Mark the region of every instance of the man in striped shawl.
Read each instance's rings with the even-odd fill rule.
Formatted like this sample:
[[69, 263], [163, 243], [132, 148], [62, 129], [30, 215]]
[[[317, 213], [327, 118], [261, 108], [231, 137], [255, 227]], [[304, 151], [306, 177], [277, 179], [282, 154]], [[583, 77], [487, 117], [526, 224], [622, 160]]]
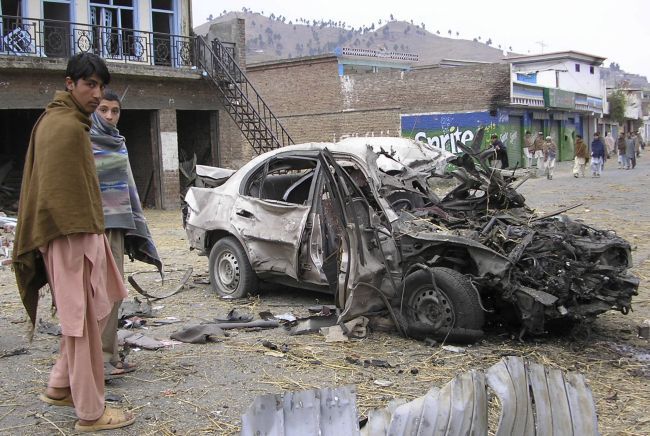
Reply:
[[[122, 277], [124, 273], [124, 253], [128, 254], [130, 258], [154, 265], [162, 275], [162, 264], [151, 236], [142, 210], [139, 197], [132, 173], [124, 137], [120, 135], [117, 126], [121, 112], [121, 102], [114, 92], [107, 89], [97, 109], [92, 115], [92, 124], [90, 135], [100, 188], [105, 224], [105, 233], [110, 244], [111, 251]], [[107, 324], [102, 334], [105, 374], [106, 379], [117, 377], [134, 370], [135, 366], [121, 360], [118, 351], [117, 337], [119, 302], [114, 305]]]

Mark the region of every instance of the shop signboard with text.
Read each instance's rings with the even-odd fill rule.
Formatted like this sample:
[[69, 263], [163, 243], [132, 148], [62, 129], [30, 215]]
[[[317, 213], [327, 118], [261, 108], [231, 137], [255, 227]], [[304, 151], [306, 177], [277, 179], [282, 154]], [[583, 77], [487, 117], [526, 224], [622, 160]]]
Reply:
[[438, 113], [416, 114], [401, 114], [401, 136], [425, 142], [431, 146], [444, 149], [453, 153], [462, 152], [456, 144], [461, 143], [466, 146], [472, 146], [476, 133], [480, 127], [485, 127], [484, 146], [492, 133], [500, 134], [502, 129], [507, 128], [508, 118], [507, 114], [499, 112], [492, 116], [489, 111], [479, 111], [475, 112]]

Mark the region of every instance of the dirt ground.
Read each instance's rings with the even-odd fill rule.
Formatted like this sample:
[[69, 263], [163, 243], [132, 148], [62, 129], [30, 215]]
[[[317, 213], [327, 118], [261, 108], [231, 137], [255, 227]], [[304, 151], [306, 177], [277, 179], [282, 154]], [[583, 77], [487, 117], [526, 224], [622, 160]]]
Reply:
[[[485, 369], [506, 355], [522, 356], [549, 366], [583, 372], [593, 392], [601, 434], [650, 435], [650, 418], [647, 413], [650, 384], [650, 359], [648, 340], [637, 338], [637, 326], [650, 317], [650, 296], [647, 278], [650, 274], [650, 237], [648, 193], [650, 189], [650, 156], [641, 158], [634, 171], [617, 170], [615, 162], [609, 162], [602, 178], [573, 179], [568, 163], [559, 164], [554, 180], [539, 178], [528, 180], [521, 188], [530, 205], [545, 213], [580, 201], [583, 205], [568, 214], [600, 228], [612, 228], [632, 243], [635, 266], [633, 272], [642, 278], [639, 295], [633, 301], [634, 311], [627, 315], [608, 313], [598, 318], [589, 337], [547, 336], [518, 341], [510, 331], [490, 331], [481, 342], [456, 353], [391, 334], [373, 332], [367, 339], [340, 344], [327, 344], [319, 334], [290, 336], [282, 329], [235, 332], [220, 342], [201, 345], [180, 344], [154, 351], [132, 350], [127, 358], [138, 365], [138, 371], [107, 384], [106, 395], [137, 414], [139, 420], [131, 427], [112, 434], [236, 434], [240, 427], [240, 418], [254, 397], [261, 394], [351, 384], [356, 385], [359, 414], [366, 414], [369, 409], [386, 405], [393, 398], [413, 399], [424, 394], [431, 386], [442, 386], [456, 374], [473, 368]], [[11, 270], [0, 268], [0, 434], [72, 434], [75, 417], [72, 409], [44, 405], [36, 397], [44, 388], [58, 348], [58, 337], [36, 332], [32, 343], [25, 339], [28, 325]], [[139, 331], [163, 340], [180, 327], [224, 316], [233, 308], [305, 316], [310, 305], [333, 303], [327, 295], [288, 289], [267, 290], [254, 299], [235, 301], [217, 298], [206, 284], [207, 260], [189, 251], [178, 211], [146, 211], [146, 215], [167, 271], [194, 269], [191, 286], [175, 296], [155, 302], [158, 318], [176, 317], [182, 322]], [[391, 367], [365, 367], [348, 362], [345, 357], [385, 360]], [[51, 322], [48, 296], [40, 300], [39, 317]], [[286, 352], [272, 352], [261, 344], [265, 340], [286, 348]], [[127, 273], [148, 269], [145, 264], [127, 263]], [[156, 289], [159, 285], [151, 279], [144, 279], [145, 289]], [[385, 379], [393, 384], [384, 388], [373, 383]], [[139, 295], [130, 289], [130, 299]]]

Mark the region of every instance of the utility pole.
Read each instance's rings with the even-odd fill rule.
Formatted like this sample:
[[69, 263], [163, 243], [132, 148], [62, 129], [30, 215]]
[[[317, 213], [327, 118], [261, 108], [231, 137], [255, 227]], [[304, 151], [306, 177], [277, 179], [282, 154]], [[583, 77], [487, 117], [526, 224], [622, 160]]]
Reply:
[[544, 52], [544, 48], [548, 45], [543, 41], [537, 41], [536, 44], [540, 45], [541, 49], [541, 53], [543, 54]]

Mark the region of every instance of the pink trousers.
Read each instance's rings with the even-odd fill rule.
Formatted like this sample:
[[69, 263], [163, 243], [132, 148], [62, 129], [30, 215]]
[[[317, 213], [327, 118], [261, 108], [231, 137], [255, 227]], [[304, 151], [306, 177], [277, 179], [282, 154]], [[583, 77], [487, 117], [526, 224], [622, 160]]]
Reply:
[[53, 388], [70, 388], [77, 416], [81, 419], [91, 421], [98, 419], [104, 412], [104, 373], [101, 334], [113, 304], [127, 294], [104, 235], [84, 234], [76, 234], [61, 237], [49, 242], [46, 247], [41, 247], [54, 299], [62, 328], [62, 336], [59, 356], [51, 372], [48, 385]]

